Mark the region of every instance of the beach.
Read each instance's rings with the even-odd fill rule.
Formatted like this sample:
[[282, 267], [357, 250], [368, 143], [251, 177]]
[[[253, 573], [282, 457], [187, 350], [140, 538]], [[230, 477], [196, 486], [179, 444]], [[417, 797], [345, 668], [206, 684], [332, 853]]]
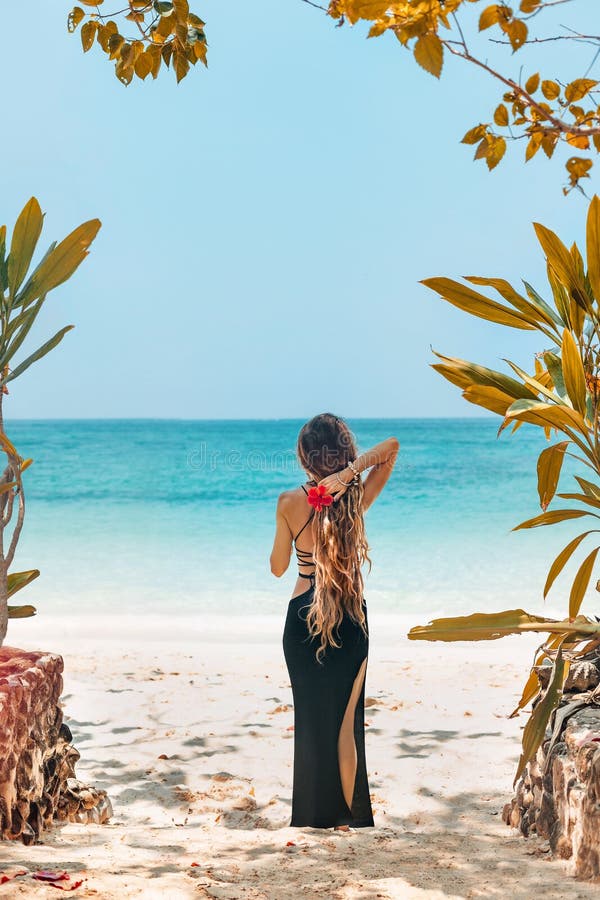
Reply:
[[[353, 425], [362, 448], [395, 433], [402, 442], [399, 463], [383, 495], [365, 517], [374, 562], [365, 584], [371, 634], [366, 713], [367, 760], [376, 828], [345, 835], [290, 827], [293, 745], [292, 697], [281, 645], [286, 606], [295, 581], [294, 566], [278, 581], [267, 570], [277, 494], [303, 480], [293, 454], [299, 421], [127, 421], [13, 422], [8, 432], [35, 463], [27, 472], [28, 513], [16, 569], [41, 568], [41, 576], [18, 597], [38, 607], [36, 618], [10, 621], [7, 645], [61, 654], [64, 659], [64, 713], [81, 756], [78, 778], [109, 793], [115, 813], [108, 826], [68, 824], [48, 833], [40, 846], [0, 845], [1, 870], [66, 869], [72, 883], [85, 879], [73, 896], [254, 900], [507, 897], [591, 897], [597, 889], [569, 879], [563, 862], [549, 862], [548, 845], [522, 837], [501, 822], [502, 807], [510, 799], [524, 718], [508, 719], [518, 700], [539, 639], [530, 636], [480, 644], [433, 644], [408, 642], [407, 630], [434, 617], [517, 607], [550, 615], [562, 612], [565, 581], [559, 579], [546, 607], [540, 592], [550, 560], [569, 537], [569, 524], [553, 533], [510, 533], [511, 526], [537, 511], [535, 464], [541, 441], [531, 429], [497, 442], [494, 420], [357, 420]], [[0, 896], [56, 896], [56, 890], [24, 875], [0, 886]]]
[[[447, 645], [409, 642], [404, 635], [411, 622], [402, 616], [371, 615], [371, 650], [366, 690], [367, 758], [376, 827], [347, 834], [289, 827], [293, 742], [291, 693], [280, 642], [284, 611], [279, 616], [231, 617], [86, 616], [79, 619], [45, 618], [12, 623], [10, 640], [19, 646], [57, 651], [65, 657], [65, 717], [81, 756], [77, 777], [109, 792], [115, 811], [109, 826], [70, 824], [53, 829], [39, 846], [1, 845], [2, 870], [65, 869], [73, 882], [85, 879], [73, 897], [213, 898], [223, 900], [294, 900], [299, 897], [344, 900], [404, 898], [546, 897], [583, 898], [597, 896], [597, 887], [568, 878], [565, 862], [550, 861], [547, 845], [536, 839], [524, 839], [501, 822], [502, 806], [510, 797], [524, 719], [509, 720], [537, 639], [518, 637], [482, 644]], [[56, 889], [22, 876], [0, 887], [0, 896], [56, 897]]]

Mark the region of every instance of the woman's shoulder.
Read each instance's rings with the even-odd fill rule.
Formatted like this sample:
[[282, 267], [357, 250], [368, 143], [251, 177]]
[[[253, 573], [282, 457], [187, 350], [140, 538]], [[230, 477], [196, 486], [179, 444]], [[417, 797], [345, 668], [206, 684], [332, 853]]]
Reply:
[[278, 505], [283, 509], [298, 505], [298, 501], [302, 499], [305, 503], [306, 497], [306, 491], [303, 485], [299, 485], [298, 487], [287, 490], [281, 493], [278, 498]]

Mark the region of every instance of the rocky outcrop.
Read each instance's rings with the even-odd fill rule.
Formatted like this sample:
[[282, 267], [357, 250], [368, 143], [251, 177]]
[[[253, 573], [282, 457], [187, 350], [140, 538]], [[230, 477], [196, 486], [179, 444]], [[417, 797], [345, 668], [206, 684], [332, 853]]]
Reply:
[[[552, 852], [557, 856], [570, 860], [573, 874], [588, 879], [600, 876], [600, 695], [597, 689], [600, 682], [600, 658], [595, 656], [572, 664], [565, 686], [563, 699], [551, 722], [535, 759], [527, 767], [517, 786], [515, 797], [504, 809], [503, 818], [506, 823], [521, 830], [524, 835], [535, 833], [549, 841]], [[541, 685], [547, 685], [550, 667], [541, 667], [537, 670]]]
[[38, 652], [30, 652], [8, 647], [0, 647], [0, 839], [21, 839], [26, 844], [34, 843], [44, 828], [48, 827], [54, 819], [84, 822], [91, 821], [101, 823], [107, 821], [112, 812], [106, 792], [89, 788], [75, 778], [75, 767], [80, 755], [71, 744], [71, 732], [64, 722], [61, 703], [63, 661], [60, 656]]

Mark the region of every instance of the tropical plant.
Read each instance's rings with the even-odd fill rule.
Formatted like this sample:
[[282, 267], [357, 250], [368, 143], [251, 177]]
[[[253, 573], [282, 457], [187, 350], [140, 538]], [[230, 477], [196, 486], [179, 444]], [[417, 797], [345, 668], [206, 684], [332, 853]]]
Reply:
[[40, 575], [38, 570], [9, 573], [24, 523], [25, 501], [23, 474], [33, 460], [21, 457], [6, 434], [3, 413], [3, 401], [8, 392], [8, 384], [23, 374], [31, 365], [57, 346], [73, 325], [67, 325], [13, 367], [13, 361], [20, 351], [50, 292], [68, 280], [88, 254], [88, 250], [100, 227], [97, 219], [82, 224], [59, 243], [53, 242], [37, 265], [29, 272], [43, 227], [43, 216], [37, 199], [31, 198], [18, 217], [8, 246], [6, 226], [0, 227], [0, 447], [8, 460], [0, 479], [0, 646], [5, 639], [8, 619], [33, 615], [36, 610], [31, 606], [13, 606], [8, 604], [9, 598]]
[[[526, 281], [523, 294], [502, 278], [466, 277], [468, 284], [494, 290], [502, 302], [450, 278], [429, 278], [423, 282], [443, 299], [470, 314], [510, 328], [539, 332], [547, 346], [535, 356], [532, 375], [508, 360], [510, 374], [437, 353], [433, 369], [462, 390], [465, 400], [502, 416], [499, 434], [511, 425], [514, 433], [525, 422], [543, 429], [548, 439], [553, 433], [565, 438], [543, 449], [537, 463], [538, 491], [542, 513], [516, 526], [515, 530], [555, 525], [562, 522], [593, 518], [600, 520], [600, 198], [593, 197], [587, 217], [587, 268], [576, 244], [569, 248], [551, 231], [539, 223], [533, 226], [546, 257], [549, 295], [547, 301]], [[529, 614], [520, 609], [435, 620], [428, 625], [413, 628], [409, 634], [411, 640], [493, 640], [509, 634], [540, 632], [548, 635], [536, 656], [535, 666], [550, 661], [553, 667], [549, 685], [543, 692], [533, 668], [513, 716], [530, 703], [537, 700], [523, 734], [523, 747], [515, 781], [541, 744], [551, 714], [558, 704], [570, 661], [600, 647], [600, 623], [579, 613], [600, 548], [596, 542], [578, 567], [570, 587], [567, 615], [560, 621]], [[599, 539], [600, 527], [590, 527], [572, 538], [551, 564], [543, 591], [545, 599], [559, 574], [585, 543]], [[577, 489], [557, 494], [563, 461], [567, 455], [579, 462], [586, 477], [575, 475]], [[556, 496], [570, 504], [553, 510], [548, 508]]]

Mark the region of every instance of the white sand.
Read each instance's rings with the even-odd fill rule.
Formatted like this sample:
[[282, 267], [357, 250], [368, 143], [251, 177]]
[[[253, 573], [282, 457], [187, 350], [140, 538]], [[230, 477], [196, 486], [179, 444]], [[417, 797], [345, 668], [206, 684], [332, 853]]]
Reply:
[[[65, 713], [82, 756], [78, 777], [109, 792], [116, 812], [110, 826], [67, 825], [47, 834], [41, 846], [0, 845], [0, 870], [14, 867], [62, 869], [86, 881], [72, 897], [214, 898], [248, 900], [419, 898], [580, 898], [597, 897], [598, 887], [579, 883], [566, 875], [564, 863], [548, 861], [547, 847], [536, 839], [525, 840], [501, 822], [501, 808], [510, 795], [523, 721], [505, 718], [515, 704], [537, 640], [533, 636], [477, 645], [413, 644], [404, 637], [408, 622], [371, 614], [371, 652], [367, 682], [367, 755], [376, 827], [347, 836], [317, 830], [289, 828], [293, 743], [291, 695], [281, 647], [282, 619], [90, 618], [50, 621], [47, 616], [12, 624], [9, 644], [61, 652], [65, 660]], [[0, 886], [0, 896], [59, 897], [55, 888], [24, 878]]]

